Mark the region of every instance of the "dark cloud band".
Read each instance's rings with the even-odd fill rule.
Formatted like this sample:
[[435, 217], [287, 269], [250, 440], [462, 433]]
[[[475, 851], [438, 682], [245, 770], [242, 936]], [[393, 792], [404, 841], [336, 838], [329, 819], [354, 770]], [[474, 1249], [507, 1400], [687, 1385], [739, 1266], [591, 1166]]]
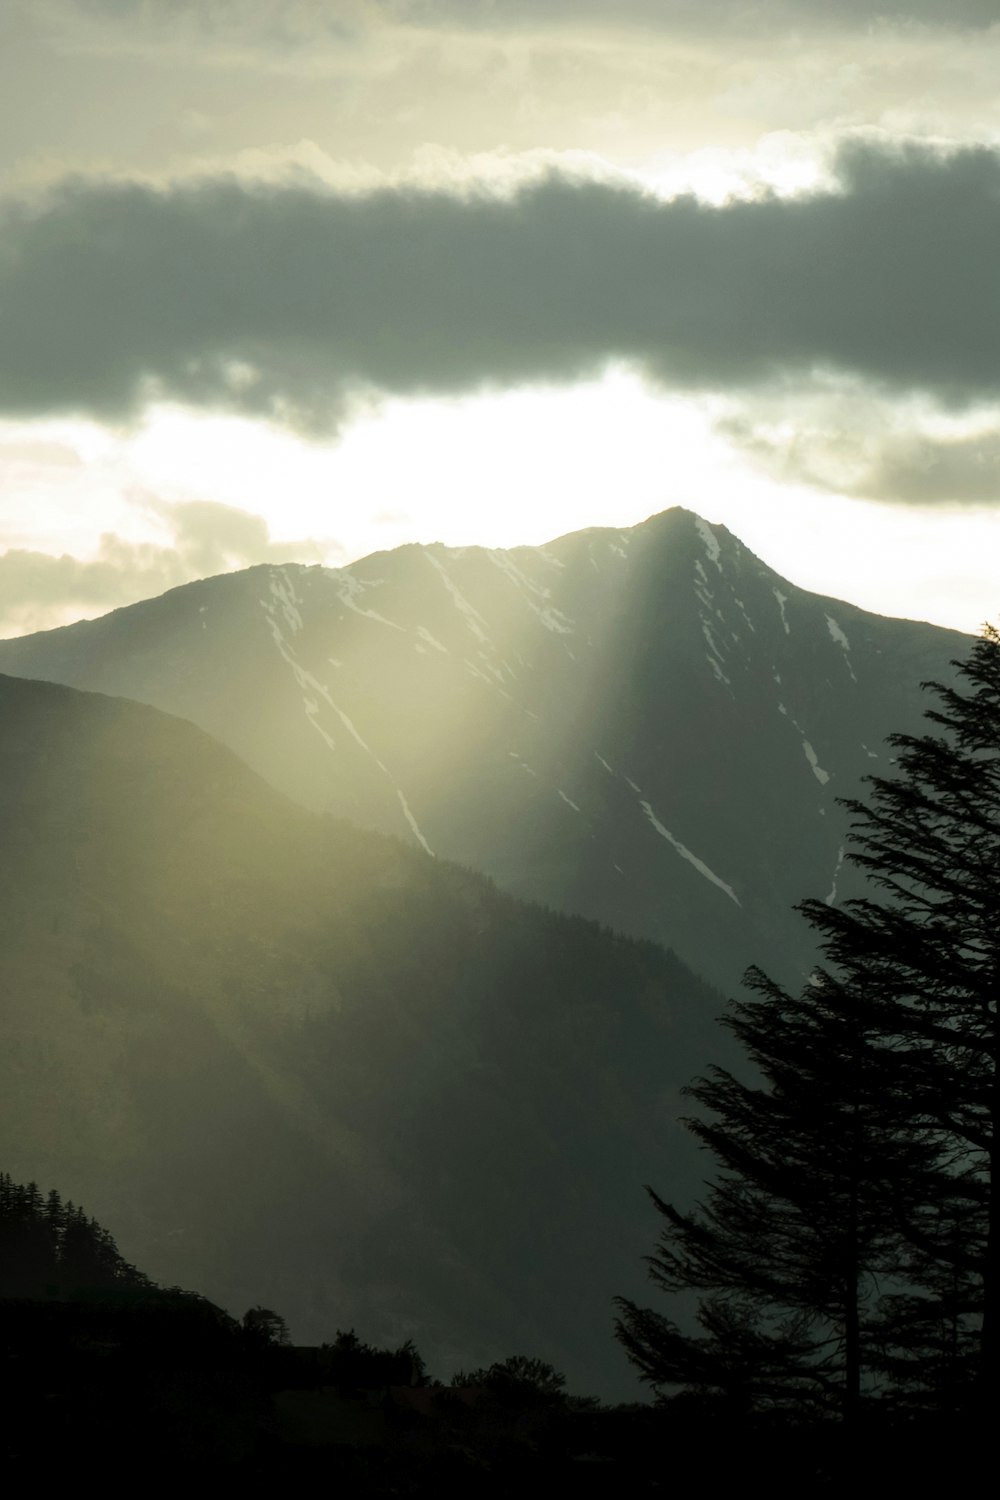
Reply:
[[257, 412], [305, 425], [335, 421], [341, 402], [360, 385], [397, 393], [462, 392], [485, 386], [574, 379], [617, 359], [631, 360], [665, 383], [687, 387], [746, 388], [825, 371], [844, 372], [895, 391], [925, 391], [948, 401], [979, 399], [1000, 390], [1000, 155], [980, 148], [950, 154], [855, 147], [840, 158], [841, 190], [796, 200], [768, 199], [713, 208], [686, 197], [666, 203], [629, 188], [550, 177], [510, 198], [396, 190], [347, 196], [303, 185], [268, 190], [225, 179], [167, 188], [84, 180], [62, 186], [39, 205], [8, 204], [0, 215], [0, 409], [14, 415], [76, 410], [111, 418], [134, 410], [154, 395]]
[[429, 28], [532, 29], [562, 25], [639, 23], [650, 29], [669, 29], [682, 25], [708, 32], [741, 24], [752, 29], [820, 23], [826, 26], [900, 21], [952, 27], [966, 25], [985, 27], [998, 23], [995, 0], [712, 0], [707, 6], [704, 0], [618, 0], [613, 8], [604, 0], [502, 0], [317, 0], [308, 9], [290, 8], [281, 0], [250, 5], [241, 0], [211, 5], [201, 0], [60, 0], [55, 11], [114, 21], [119, 26], [135, 21], [176, 23], [178, 13], [198, 19], [206, 30], [261, 30], [273, 41], [285, 33], [350, 36], [362, 26], [396, 22]]
[[952, 28], [964, 26], [984, 28], [998, 23], [995, 0], [714, 0], [707, 6], [704, 0], [619, 0], [612, 12], [606, 0], [547, 0], [543, 7], [537, 0], [398, 0], [385, 8], [410, 21], [430, 25], [446, 20], [463, 25], [535, 27], [560, 23], [578, 25], [585, 21], [607, 22], [612, 13], [617, 24], [631, 20], [651, 28], [666, 29], [683, 25], [704, 32], [741, 25], [754, 30], [820, 24], [828, 28], [847, 24], [856, 26], [884, 22], [911, 22]]

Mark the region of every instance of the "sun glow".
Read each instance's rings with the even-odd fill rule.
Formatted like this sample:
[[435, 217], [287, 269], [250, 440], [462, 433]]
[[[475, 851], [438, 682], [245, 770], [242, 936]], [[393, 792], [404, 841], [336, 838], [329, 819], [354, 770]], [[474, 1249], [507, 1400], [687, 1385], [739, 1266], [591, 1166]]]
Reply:
[[[324, 540], [340, 561], [413, 540], [505, 546], [541, 542], [559, 533], [591, 525], [629, 525], [670, 504], [705, 505], [734, 478], [726, 444], [714, 435], [712, 402], [663, 398], [626, 371], [612, 371], [599, 380], [567, 389], [543, 387], [457, 399], [387, 400], [361, 412], [328, 442], [309, 440], [262, 422], [165, 406], [151, 409], [139, 428], [97, 445], [88, 424], [62, 424], [61, 440], [84, 460], [85, 447], [97, 454], [95, 476], [118, 492], [94, 527], [95, 535], [108, 528], [110, 513], [123, 503], [141, 512], [144, 494], [172, 504], [206, 498], [256, 513], [266, 519], [272, 539], [292, 543], [306, 536]], [[148, 540], [162, 535], [162, 521], [146, 518]], [[59, 529], [70, 519], [54, 504], [51, 517]]]
[[[538, 543], [587, 526], [627, 527], [676, 504], [726, 525], [771, 566], [802, 586], [885, 613], [933, 619], [971, 632], [996, 611], [994, 578], [1000, 555], [1000, 521], [987, 509], [910, 508], [869, 503], [780, 478], [752, 464], [726, 436], [727, 404], [719, 398], [664, 395], [622, 367], [573, 388], [539, 387], [453, 399], [432, 398], [370, 402], [327, 441], [311, 440], [265, 422], [168, 406], [152, 407], [136, 428], [116, 431], [81, 421], [5, 424], [0, 431], [0, 491], [10, 498], [0, 520], [5, 545], [82, 558], [108, 558], [109, 536], [133, 553], [137, 598], [194, 575], [192, 562], [173, 553], [175, 509], [206, 501], [260, 518], [262, 547], [231, 553], [215, 569], [281, 558], [339, 564], [412, 541], [507, 547]], [[63, 622], [64, 612], [6, 625], [6, 631]], [[15, 500], [32, 495], [30, 532]], [[104, 612], [82, 598], [71, 617]]]

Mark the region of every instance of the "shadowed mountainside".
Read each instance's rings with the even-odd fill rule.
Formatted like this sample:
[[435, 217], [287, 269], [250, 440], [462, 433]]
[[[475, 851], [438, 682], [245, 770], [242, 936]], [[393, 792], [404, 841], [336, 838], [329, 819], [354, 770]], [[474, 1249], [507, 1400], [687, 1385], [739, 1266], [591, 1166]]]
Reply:
[[0, 993], [0, 1157], [17, 1179], [70, 1182], [102, 1221], [114, 1222], [124, 1251], [159, 1281], [194, 1286], [233, 1309], [261, 1300], [284, 1311], [298, 1340], [317, 1340], [353, 1322], [389, 1344], [413, 1335], [439, 1369], [527, 1347], [564, 1368], [580, 1388], [628, 1394], [635, 1387], [610, 1336], [610, 1297], [642, 1289], [641, 1261], [652, 1228], [640, 1184], [697, 1180], [690, 1144], [674, 1122], [678, 1089], [721, 1045], [712, 1021], [722, 1002], [666, 951], [512, 899], [480, 876], [292, 804], [191, 724], [132, 703], [36, 682], [0, 678]]

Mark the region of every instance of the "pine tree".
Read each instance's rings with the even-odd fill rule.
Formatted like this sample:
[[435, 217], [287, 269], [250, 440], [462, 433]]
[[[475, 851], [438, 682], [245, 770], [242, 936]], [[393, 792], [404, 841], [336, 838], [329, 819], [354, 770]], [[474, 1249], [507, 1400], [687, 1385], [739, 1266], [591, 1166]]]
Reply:
[[734, 1005], [726, 1022], [744, 1044], [763, 1081], [756, 1088], [717, 1068], [689, 1091], [708, 1114], [688, 1123], [721, 1166], [701, 1208], [686, 1214], [655, 1197], [667, 1225], [650, 1271], [665, 1292], [701, 1292], [701, 1337], [683, 1333], [675, 1321], [623, 1301], [618, 1335], [648, 1381], [719, 1393], [753, 1407], [834, 1400], [845, 1416], [855, 1415], [863, 1389], [877, 1385], [945, 1408], [960, 1405], [971, 1387], [988, 1410], [997, 1393], [996, 1197], [991, 1188], [999, 1097], [997, 1004], [1000, 981], [1000, 635], [988, 626], [952, 687], [926, 683], [939, 701], [926, 717], [941, 732], [891, 738], [897, 774], [870, 780], [870, 802], [850, 801], [852, 857], [873, 883], [874, 895], [836, 907], [810, 899], [799, 908], [823, 938], [824, 967], [796, 1000], [755, 969], [747, 977], [755, 998]]
[[699, 1335], [685, 1334], [675, 1321], [622, 1300], [618, 1334], [632, 1360], [653, 1385], [678, 1385], [721, 1402], [734, 1416], [775, 1409], [809, 1415], [834, 1411], [848, 1419], [856, 1417], [863, 1390], [876, 1382], [882, 1317], [880, 1288], [900, 1265], [899, 1238], [884, 1206], [896, 1183], [909, 1180], [926, 1148], [919, 1140], [898, 1139], [890, 1100], [881, 1093], [881, 1068], [870, 1038], [874, 1020], [865, 1000], [825, 971], [817, 971], [803, 994], [792, 996], [754, 969], [746, 977], [751, 996], [732, 1005], [724, 1022], [741, 1041], [760, 1081], [752, 1084], [717, 1066], [687, 1091], [704, 1111], [686, 1123], [720, 1165], [701, 1207], [687, 1214], [652, 1194], [665, 1225], [658, 1250], [650, 1260], [651, 1278], [666, 1293], [700, 1292]]
[[890, 1058], [902, 1128], [933, 1141], [934, 1169], [924, 1173], [917, 1192], [900, 1206], [899, 1225], [909, 1247], [910, 1292], [899, 1300], [896, 1364], [918, 1382], [925, 1372], [952, 1366], [947, 1382], [958, 1393], [965, 1381], [990, 1410], [998, 1392], [997, 1259], [1000, 1249], [992, 1168], [1000, 1109], [998, 1004], [1000, 972], [1000, 633], [988, 625], [959, 671], [957, 686], [927, 685], [939, 702], [926, 716], [938, 733], [890, 738], [897, 759], [894, 778], [871, 778], [868, 803], [849, 802], [853, 861], [863, 869], [878, 895], [833, 908], [812, 900], [801, 910], [823, 936], [825, 953], [842, 971], [861, 980], [881, 1012], [883, 1054]]
[[44, 1199], [36, 1183], [15, 1184], [8, 1174], [0, 1174], [0, 1297], [66, 1294], [83, 1287], [90, 1290], [149, 1287], [149, 1279], [124, 1260], [109, 1232], [69, 1201], [64, 1203], [55, 1189]]
[[0, 1295], [29, 1295], [53, 1279], [55, 1257], [45, 1216], [45, 1201], [36, 1183], [16, 1184], [5, 1174], [0, 1183]]

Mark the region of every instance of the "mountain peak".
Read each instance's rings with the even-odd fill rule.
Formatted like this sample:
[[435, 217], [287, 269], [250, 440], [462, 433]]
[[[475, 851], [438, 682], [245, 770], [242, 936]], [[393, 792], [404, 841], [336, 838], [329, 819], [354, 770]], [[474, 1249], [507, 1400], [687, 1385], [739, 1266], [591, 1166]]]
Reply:
[[788, 912], [803, 895], [850, 888], [840, 869], [845, 832], [836, 797], [855, 794], [888, 732], [920, 726], [919, 681], [948, 675], [965, 638], [931, 627], [881, 619], [798, 590], [760, 563], [726, 528], [676, 506], [629, 529], [593, 528], [568, 534], [544, 546], [500, 549], [411, 545], [340, 567], [268, 565], [200, 582], [87, 624], [0, 644], [0, 670], [136, 698], [192, 720], [227, 744], [289, 797], [410, 841], [423, 851], [484, 869], [512, 890], [664, 942], [718, 985], [734, 986], [747, 964], [806, 966], [808, 941]]

